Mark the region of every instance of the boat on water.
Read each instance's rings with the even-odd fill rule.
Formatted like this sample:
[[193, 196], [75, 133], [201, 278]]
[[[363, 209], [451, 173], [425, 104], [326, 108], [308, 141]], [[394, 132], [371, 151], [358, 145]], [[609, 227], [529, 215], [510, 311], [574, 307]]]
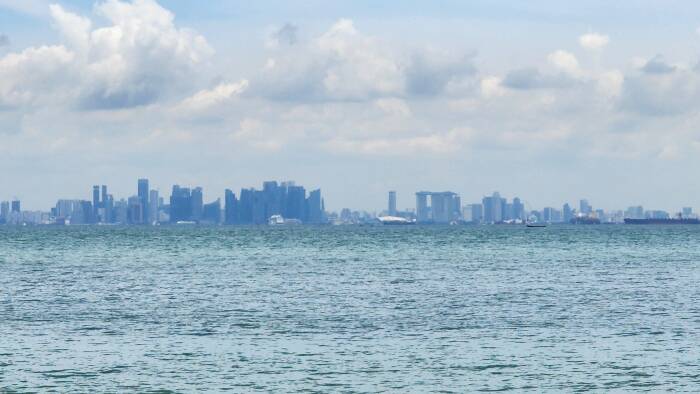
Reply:
[[381, 224], [386, 225], [415, 225], [415, 221], [409, 220], [405, 218], [401, 217], [391, 216], [379, 216], [381, 217], [377, 217], [377, 219]]
[[538, 228], [547, 227], [548, 225], [547, 223], [541, 222], [527, 222], [526, 225], [526, 227], [531, 228]]
[[268, 224], [272, 226], [280, 226], [299, 225], [303, 223], [300, 220], [296, 219], [285, 219], [283, 216], [279, 215], [272, 215], [268, 220]]

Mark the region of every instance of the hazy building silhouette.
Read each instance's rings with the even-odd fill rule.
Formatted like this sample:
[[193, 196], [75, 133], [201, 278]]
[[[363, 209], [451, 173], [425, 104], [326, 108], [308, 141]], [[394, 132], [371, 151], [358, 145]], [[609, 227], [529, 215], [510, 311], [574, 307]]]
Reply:
[[219, 224], [221, 221], [221, 206], [220, 199], [218, 199], [211, 203], [205, 204], [203, 207], [203, 212], [202, 216], [201, 221], [208, 224]]
[[190, 220], [195, 221], [200, 221], [203, 216], [203, 192], [201, 187], [195, 187], [191, 192], [191, 216]]
[[18, 200], [13, 200], [11, 203], [11, 212], [14, 213], [20, 213], [21, 211], [21, 202]]
[[170, 223], [176, 223], [179, 221], [190, 221], [192, 212], [191, 193], [189, 188], [182, 188], [178, 185], [174, 185], [172, 191], [170, 199]]
[[159, 192], [156, 190], [150, 190], [149, 199], [149, 206], [147, 211], [149, 216], [148, 217], [148, 224], [153, 224], [159, 222]]
[[140, 207], [141, 212], [140, 221], [135, 223], [144, 223], [148, 221], [149, 213], [148, 214], [149, 198], [149, 183], [148, 179], [138, 179], [138, 191], [137, 196], [139, 200], [141, 209]]
[[239, 207], [238, 201], [234, 192], [229, 189], [225, 189], [225, 206], [224, 223], [230, 225], [237, 224], [240, 222], [238, 213]]
[[389, 191], [388, 200], [388, 215], [391, 216], [396, 216], [397, 214], [397, 206], [396, 191]]

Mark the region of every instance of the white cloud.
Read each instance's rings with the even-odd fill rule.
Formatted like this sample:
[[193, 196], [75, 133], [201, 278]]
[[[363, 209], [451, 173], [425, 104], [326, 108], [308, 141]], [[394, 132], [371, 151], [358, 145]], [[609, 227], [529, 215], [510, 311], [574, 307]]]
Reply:
[[608, 36], [597, 33], [589, 33], [583, 35], [579, 37], [579, 44], [584, 48], [590, 50], [599, 50], [607, 46], [610, 40]]
[[494, 76], [482, 78], [480, 85], [481, 90], [481, 94], [486, 98], [502, 96], [505, 92], [505, 90], [502, 86], [502, 79]]
[[152, 103], [190, 84], [196, 67], [213, 52], [203, 37], [189, 30], [175, 28], [173, 15], [152, 0], [135, 0], [131, 2], [110, 0], [96, 5], [96, 12], [113, 24], [93, 29], [91, 21], [87, 18], [73, 14], [54, 4], [50, 6], [51, 17], [65, 41], [63, 45], [29, 48], [20, 53], [10, 53], [0, 59], [1, 100], [17, 104], [29, 104], [41, 98], [43, 106], [53, 99], [55, 105], [74, 104], [82, 108], [95, 109], [123, 108]]
[[248, 80], [243, 80], [236, 83], [221, 83], [212, 89], [206, 90], [202, 90], [184, 100], [180, 105], [180, 109], [187, 111], [200, 111], [211, 107], [217, 105], [243, 93], [248, 88], [249, 84]]
[[581, 72], [578, 61], [574, 55], [569, 52], [562, 50], [558, 50], [548, 55], [548, 60], [552, 65], [561, 70], [572, 76], [579, 76]]

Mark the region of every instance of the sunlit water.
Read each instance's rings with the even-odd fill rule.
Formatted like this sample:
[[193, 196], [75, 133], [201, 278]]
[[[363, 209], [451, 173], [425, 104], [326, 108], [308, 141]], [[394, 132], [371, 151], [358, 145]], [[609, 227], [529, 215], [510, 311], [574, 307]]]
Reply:
[[530, 229], [522, 227], [414, 227], [166, 228], [0, 228], [0, 389], [23, 391], [238, 391], [400, 392], [506, 390], [522, 391], [625, 390], [700, 390], [700, 226], [566, 226]]

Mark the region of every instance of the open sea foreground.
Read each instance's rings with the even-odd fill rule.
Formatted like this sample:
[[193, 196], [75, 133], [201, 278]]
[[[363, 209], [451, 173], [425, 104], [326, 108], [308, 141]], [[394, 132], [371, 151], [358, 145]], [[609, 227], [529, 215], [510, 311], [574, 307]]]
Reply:
[[0, 227], [0, 391], [21, 392], [444, 392], [700, 391], [700, 226], [556, 226], [529, 229], [523, 226], [215, 227]]

